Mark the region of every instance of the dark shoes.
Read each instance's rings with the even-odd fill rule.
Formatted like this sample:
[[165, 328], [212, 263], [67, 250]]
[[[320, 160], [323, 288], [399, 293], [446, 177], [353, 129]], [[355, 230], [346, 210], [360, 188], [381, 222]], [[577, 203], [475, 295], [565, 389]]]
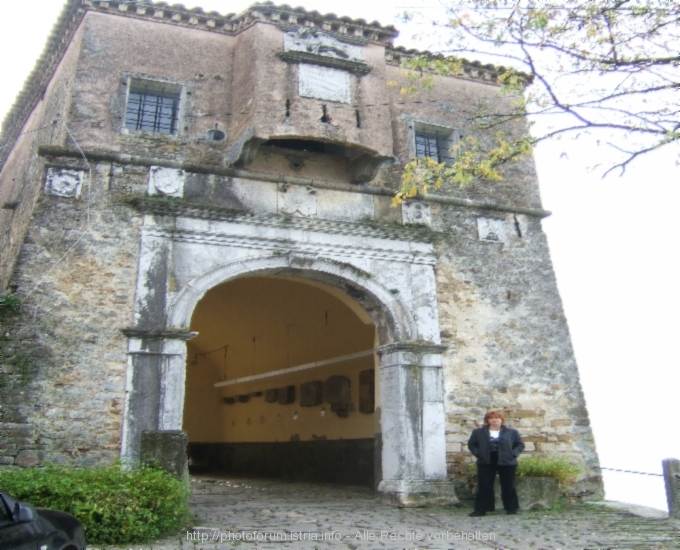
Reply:
[[[467, 516], [471, 517], [478, 517], [485, 516], [487, 512], [480, 512], [474, 511]], [[508, 515], [517, 515], [519, 511], [515, 510], [507, 510], [506, 513]]]

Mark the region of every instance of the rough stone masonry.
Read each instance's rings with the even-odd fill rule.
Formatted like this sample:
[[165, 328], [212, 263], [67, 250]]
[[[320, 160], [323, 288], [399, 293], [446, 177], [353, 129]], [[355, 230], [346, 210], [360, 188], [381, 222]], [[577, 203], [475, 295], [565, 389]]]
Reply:
[[[415, 53], [393, 47], [394, 27], [264, 3], [230, 16], [160, 3], [77, 0], [67, 2], [45, 53], [4, 124], [0, 152], [1, 287], [23, 301], [19, 314], [3, 310], [0, 464], [27, 468], [45, 463], [88, 465], [138, 459], [143, 431], [183, 430], [188, 346], [196, 336], [191, 318], [201, 298], [214, 287], [247, 277], [284, 277], [327, 290], [375, 326], [376, 409], [367, 414], [350, 407], [348, 416], [374, 414], [375, 482], [379, 491], [396, 504], [453, 503], [470, 457], [465, 441], [488, 409], [501, 409], [524, 436], [529, 454], [566, 458], [580, 467], [579, 481], [563, 490], [573, 496], [602, 496], [595, 445], [541, 219], [549, 214], [542, 209], [533, 162], [528, 158], [510, 169], [503, 182], [475, 182], [391, 206], [404, 164], [416, 156], [439, 156], [471, 129], [465, 113], [509, 98], [499, 96], [496, 67], [466, 62], [460, 76], [441, 77], [415, 101], [405, 100], [389, 82], [403, 82], [400, 60]], [[518, 135], [528, 130], [520, 121], [510, 130]], [[352, 440], [350, 430], [338, 439]]]

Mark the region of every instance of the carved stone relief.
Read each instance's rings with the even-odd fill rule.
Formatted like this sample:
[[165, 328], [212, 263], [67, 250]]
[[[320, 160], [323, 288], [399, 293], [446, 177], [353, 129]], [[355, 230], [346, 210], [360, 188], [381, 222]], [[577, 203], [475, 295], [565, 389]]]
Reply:
[[184, 171], [173, 168], [161, 167], [156, 166], [149, 169], [149, 176], [148, 191], [149, 195], [159, 195], [173, 197], [183, 197], [185, 175]]
[[75, 170], [63, 168], [51, 167], [48, 168], [45, 186], [45, 194], [55, 196], [76, 198], [80, 196], [81, 192], [84, 174], [83, 170]]
[[485, 218], [479, 217], [477, 220], [479, 239], [484, 241], [499, 242], [506, 242], [506, 235], [504, 227], [504, 221], [499, 219]]
[[429, 204], [415, 201], [407, 201], [402, 204], [402, 215], [404, 224], [417, 224], [431, 226], [431, 213]]
[[306, 52], [322, 56], [357, 61], [363, 61], [363, 56], [361, 47], [344, 43], [337, 39], [325, 33], [308, 29], [301, 29], [295, 32], [289, 32], [284, 35], [284, 51], [297, 51]]
[[316, 192], [313, 188], [291, 185], [279, 184], [278, 201], [278, 211], [282, 214], [293, 214], [308, 217], [315, 217], [317, 213]]

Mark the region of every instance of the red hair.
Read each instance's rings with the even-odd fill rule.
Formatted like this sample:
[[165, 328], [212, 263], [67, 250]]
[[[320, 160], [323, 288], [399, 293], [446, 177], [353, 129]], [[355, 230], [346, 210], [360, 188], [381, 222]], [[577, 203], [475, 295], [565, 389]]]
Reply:
[[501, 412], [497, 411], [490, 411], [485, 414], [484, 419], [484, 424], [489, 424], [489, 422], [488, 422], [490, 418], [500, 418], [502, 422], [502, 425], [505, 425], [505, 417]]

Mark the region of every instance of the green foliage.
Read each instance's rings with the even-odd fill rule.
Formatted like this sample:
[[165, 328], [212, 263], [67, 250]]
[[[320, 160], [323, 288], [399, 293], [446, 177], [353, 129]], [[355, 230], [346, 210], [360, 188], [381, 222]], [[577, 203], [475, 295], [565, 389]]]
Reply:
[[[571, 463], [565, 458], [553, 458], [530, 455], [521, 457], [518, 459], [518, 467], [516, 473], [516, 477], [550, 477], [558, 480], [561, 487], [575, 482], [580, 472], [579, 468]], [[465, 472], [465, 476], [470, 483], [476, 481], [476, 464], [466, 464]]]
[[456, 159], [450, 167], [443, 163], [439, 163], [428, 157], [414, 159], [405, 166], [402, 176], [402, 187], [393, 199], [393, 205], [397, 205], [407, 198], [412, 198], [420, 194], [426, 194], [432, 189], [439, 189], [445, 182], [464, 187], [476, 179], [491, 181], [502, 180], [501, 167], [521, 160], [524, 156], [531, 155], [534, 141], [528, 134], [510, 141], [506, 140], [501, 133], [497, 131], [495, 148], [484, 147], [476, 137], [466, 137], [451, 149], [456, 155]]
[[552, 458], [536, 456], [529, 456], [518, 459], [517, 477], [551, 477], [557, 479], [561, 487], [575, 482], [580, 472], [579, 468], [571, 463], [565, 458]]
[[123, 472], [118, 465], [105, 468], [79, 469], [52, 466], [42, 469], [0, 470], [0, 487], [17, 498], [38, 507], [58, 509], [72, 514], [83, 523], [88, 544], [133, 544], [142, 543], [183, 527], [188, 517], [188, 492], [185, 484], [162, 470], [146, 468]]
[[19, 297], [11, 293], [7, 293], [9, 294], [0, 295], [0, 317], [3, 316], [7, 312], [16, 314], [20, 311], [21, 303]]

